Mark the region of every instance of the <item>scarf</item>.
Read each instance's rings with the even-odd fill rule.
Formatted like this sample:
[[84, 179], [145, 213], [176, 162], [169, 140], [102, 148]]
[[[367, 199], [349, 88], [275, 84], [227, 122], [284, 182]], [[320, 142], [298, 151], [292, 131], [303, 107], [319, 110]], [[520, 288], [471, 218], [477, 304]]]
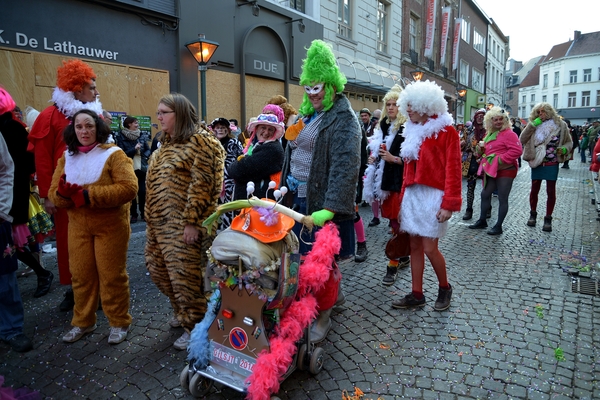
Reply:
[[100, 143], [96, 142], [92, 144], [87, 146], [77, 146], [78, 151], [81, 153], [87, 153], [94, 149], [94, 148]]
[[557, 127], [553, 119], [548, 119], [541, 124], [536, 128], [534, 145], [537, 146], [542, 143], [546, 142], [547, 138], [551, 135], [556, 131]]
[[121, 131], [122, 134], [129, 140], [133, 141], [137, 141], [140, 136], [140, 130], [138, 129], [134, 131], [130, 130], [126, 128], [123, 128]]
[[102, 113], [102, 106], [99, 100], [93, 102], [85, 103], [75, 99], [73, 92], [66, 92], [56, 87], [55, 87], [53, 92], [52, 99], [56, 106], [63, 114], [69, 118], [71, 118], [74, 114], [83, 109], [88, 109], [93, 111], [100, 116]]
[[424, 124], [414, 123], [409, 120], [405, 123], [405, 128], [402, 135], [405, 139], [401, 148], [400, 155], [403, 159], [410, 160], [418, 160], [420, 148], [424, 140], [431, 137], [437, 138], [439, 132], [443, 130], [445, 127], [453, 124], [453, 119], [447, 112], [437, 117], [433, 116], [428, 119]]

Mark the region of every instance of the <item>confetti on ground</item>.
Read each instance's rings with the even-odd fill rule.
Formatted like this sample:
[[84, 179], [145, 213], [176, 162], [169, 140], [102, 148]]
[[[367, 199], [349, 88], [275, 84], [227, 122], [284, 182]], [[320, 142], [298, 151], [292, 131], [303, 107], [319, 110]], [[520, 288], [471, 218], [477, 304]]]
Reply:
[[448, 336], [450, 339], [451, 340], [457, 340], [458, 338], [457, 336], [452, 334], [448, 334]]
[[383, 342], [379, 344], [379, 348], [381, 349], [388, 350], [392, 347], [386, 343]]

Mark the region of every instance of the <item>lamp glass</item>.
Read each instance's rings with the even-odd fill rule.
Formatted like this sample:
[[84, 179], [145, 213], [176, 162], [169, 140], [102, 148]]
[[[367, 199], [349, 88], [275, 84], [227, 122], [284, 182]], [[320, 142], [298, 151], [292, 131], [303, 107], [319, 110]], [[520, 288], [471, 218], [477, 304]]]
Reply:
[[419, 81], [423, 78], [424, 72], [419, 70], [414, 70], [416, 71], [411, 71], [411, 74], [413, 78], [415, 81]]
[[186, 44], [186, 46], [196, 60], [198, 64], [206, 64], [209, 62], [217, 48], [218, 48], [219, 44], [215, 42], [200, 40], [199, 40]]
[[461, 89], [457, 91], [457, 93], [461, 98], [465, 96], [467, 92], [467, 90], [465, 89]]

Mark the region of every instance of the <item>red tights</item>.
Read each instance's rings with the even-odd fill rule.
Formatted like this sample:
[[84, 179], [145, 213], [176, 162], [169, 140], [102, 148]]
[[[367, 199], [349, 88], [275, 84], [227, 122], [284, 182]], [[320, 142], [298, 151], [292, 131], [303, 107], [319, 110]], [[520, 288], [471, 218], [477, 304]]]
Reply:
[[[553, 212], [555, 206], [556, 200], [556, 181], [546, 180], [547, 205], [546, 206], [546, 216], [551, 216]], [[538, 196], [541, 186], [542, 180], [533, 180], [532, 183], [530, 195], [530, 205], [531, 211], [536, 211], [537, 207], [538, 200]]]

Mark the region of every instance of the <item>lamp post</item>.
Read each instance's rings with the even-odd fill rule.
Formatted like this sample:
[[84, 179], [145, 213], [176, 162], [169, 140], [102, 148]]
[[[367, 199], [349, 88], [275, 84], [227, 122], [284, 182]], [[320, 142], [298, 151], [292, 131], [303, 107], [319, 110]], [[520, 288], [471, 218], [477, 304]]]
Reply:
[[206, 75], [207, 65], [219, 45], [217, 42], [205, 40], [205, 34], [199, 34], [197, 40], [189, 42], [185, 45], [198, 63], [201, 77], [201, 119], [206, 122]]

